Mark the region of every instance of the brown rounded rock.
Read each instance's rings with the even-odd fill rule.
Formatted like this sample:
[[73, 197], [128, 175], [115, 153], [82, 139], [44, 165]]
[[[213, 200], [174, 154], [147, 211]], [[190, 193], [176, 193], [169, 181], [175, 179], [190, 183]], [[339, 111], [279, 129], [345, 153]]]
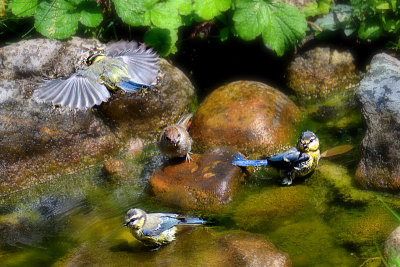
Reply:
[[227, 150], [217, 150], [212, 152], [201, 155], [192, 155], [193, 160], [190, 162], [183, 162], [179, 164], [170, 164], [154, 172], [150, 178], [149, 184], [152, 192], [158, 200], [167, 204], [179, 207], [186, 210], [206, 210], [213, 211], [219, 209], [232, 200], [233, 196], [241, 182], [243, 176], [240, 168], [233, 166], [231, 163], [234, 153]]
[[286, 96], [277, 90], [265, 84], [259, 82], [245, 81], [237, 81], [221, 87], [211, 93], [200, 106], [191, 126], [190, 132], [198, 149], [201, 148], [217, 146], [228, 146], [244, 153], [250, 153], [260, 155], [271, 154], [288, 146], [293, 139], [294, 127], [300, 116], [300, 111], [296, 105]]
[[249, 266], [288, 267], [293, 265], [287, 253], [282, 252], [276, 248], [273, 244], [261, 236], [241, 231], [238, 231], [231, 234], [226, 234], [219, 242], [224, 252], [223, 253], [228, 260], [236, 266]]
[[296, 57], [289, 67], [287, 73], [289, 86], [299, 97], [312, 98], [325, 97], [331, 93], [347, 90], [354, 87], [359, 81], [359, 76], [354, 63], [354, 59], [350, 52], [346, 51], [342, 52], [328, 47], [323, 48], [319, 47], [308, 51], [303, 54]]

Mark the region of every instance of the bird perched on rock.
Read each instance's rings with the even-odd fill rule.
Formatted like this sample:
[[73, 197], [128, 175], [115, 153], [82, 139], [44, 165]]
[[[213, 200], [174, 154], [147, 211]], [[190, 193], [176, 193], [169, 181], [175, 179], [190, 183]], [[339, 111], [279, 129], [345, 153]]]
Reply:
[[88, 57], [86, 61], [87, 65], [84, 69], [79, 71], [68, 77], [47, 81], [40, 85], [39, 89], [35, 91], [33, 96], [40, 101], [50, 102], [55, 105], [77, 109], [85, 109], [101, 103], [108, 100], [110, 96], [110, 91], [121, 89], [126, 92], [133, 92], [137, 91], [143, 87], [151, 87], [153, 82], [156, 80], [159, 68], [158, 63], [158, 56], [151, 49], [147, 49], [144, 44], [139, 46], [136, 42], [121, 41], [112, 44], [107, 47], [104, 54], [93, 54]]
[[170, 158], [182, 157], [186, 157], [187, 162], [188, 161], [192, 160], [189, 154], [193, 141], [188, 132], [188, 126], [189, 121], [193, 115], [192, 112], [181, 117], [177, 123], [168, 127], [164, 128], [160, 135], [158, 139], [158, 145], [161, 151]]
[[143, 243], [148, 246], [158, 246], [169, 243], [175, 240], [175, 235], [177, 230], [176, 226], [183, 225], [198, 225], [205, 224], [206, 221], [196, 218], [183, 215], [164, 213], [147, 213], [139, 208], [135, 208], [128, 211], [125, 217], [125, 221], [123, 225], [129, 227], [131, 232], [134, 237]]
[[266, 165], [274, 167], [280, 171], [283, 177], [282, 184], [288, 185], [292, 184], [293, 179], [297, 177], [302, 177], [307, 175], [314, 171], [318, 164], [320, 157], [320, 143], [318, 138], [312, 131], [307, 131], [302, 133], [296, 147], [293, 147], [286, 151], [262, 160], [248, 160], [244, 158], [239, 154], [234, 157], [232, 164], [240, 167], [251, 166], [259, 166]]

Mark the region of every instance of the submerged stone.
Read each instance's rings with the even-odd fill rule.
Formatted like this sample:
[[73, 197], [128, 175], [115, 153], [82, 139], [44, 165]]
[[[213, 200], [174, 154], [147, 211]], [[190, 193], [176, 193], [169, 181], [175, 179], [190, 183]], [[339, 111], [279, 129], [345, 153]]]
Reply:
[[288, 85], [299, 97], [312, 98], [325, 97], [331, 93], [336, 92], [344, 91], [355, 86], [359, 81], [359, 76], [356, 70], [353, 57], [350, 52], [346, 51], [341, 52], [335, 49], [317, 47], [317, 48], [310, 50], [295, 58], [288, 68]]
[[382, 243], [398, 224], [398, 222], [390, 212], [380, 206], [368, 206], [365, 210], [349, 209], [339, 209], [337, 210], [333, 209], [333, 215], [328, 222], [331, 226], [333, 228], [334, 234], [340, 244], [350, 246], [357, 249], [363, 257], [367, 257], [376, 252], [376, 244]]
[[223, 251], [223, 255], [231, 262], [233, 266], [269, 266], [274, 267], [283, 266], [287, 267], [292, 265], [291, 261], [287, 253], [282, 252], [276, 248], [273, 244], [261, 236], [241, 231], [237, 231], [232, 233], [224, 235], [219, 241], [221, 247]]
[[371, 61], [370, 68], [361, 83], [356, 95], [361, 104], [362, 116], [368, 127], [361, 145], [361, 160], [356, 171], [355, 180], [358, 185], [364, 188], [399, 192], [400, 188], [400, 86], [400, 61], [386, 54], [377, 54]]
[[243, 176], [242, 171], [237, 167], [231, 164], [234, 153], [228, 150], [219, 149], [205, 154], [199, 155], [195, 154], [191, 156], [193, 160], [189, 162], [183, 161], [179, 163], [170, 160], [170, 164], [165, 166], [153, 173], [149, 180], [150, 188], [156, 199], [166, 204], [177, 206], [186, 210], [219, 210], [232, 200], [242, 180]]
[[307, 220], [294, 221], [293, 223], [283, 225], [268, 235], [271, 241], [280, 246], [278, 247], [288, 253], [289, 253], [294, 266], [357, 266], [360, 264], [358, 259], [350, 254], [347, 250], [336, 243], [335, 237], [332, 233], [330, 228], [319, 218], [307, 217]]
[[267, 266], [278, 267], [291, 266], [290, 260], [287, 254], [277, 249], [272, 243], [260, 236], [254, 234], [241, 231], [229, 231], [218, 233], [209, 228], [205, 227], [195, 228], [191, 227], [180, 230], [176, 237], [176, 240], [169, 244], [156, 249], [147, 248], [138, 242], [127, 239], [128, 237], [120, 236], [119, 240], [108, 240], [91, 244], [86, 242], [80, 247], [70, 253], [54, 264], [54, 266], [86, 266], [90, 265], [115, 266], [193, 266], [205, 267], [211, 266], [215, 267], [236, 266]]
[[283, 220], [287, 222], [294, 221], [303, 216], [313, 213], [312, 206], [310, 199], [312, 199], [312, 192], [308, 187], [301, 185], [295, 185], [297, 186], [285, 187], [275, 187], [262, 190], [259, 194], [251, 195], [244, 200], [236, 209], [234, 215], [234, 219], [237, 225], [242, 229], [260, 232], [272, 229], [279, 227]]
[[271, 154], [289, 146], [293, 139], [294, 129], [296, 123], [300, 117], [300, 111], [297, 107], [287, 96], [275, 89], [263, 83], [247, 81], [237, 81], [218, 88], [209, 95], [200, 106], [193, 120], [190, 130], [190, 132], [197, 148], [213, 147], [218, 146], [228, 146], [244, 153], [250, 153], [260, 155]]

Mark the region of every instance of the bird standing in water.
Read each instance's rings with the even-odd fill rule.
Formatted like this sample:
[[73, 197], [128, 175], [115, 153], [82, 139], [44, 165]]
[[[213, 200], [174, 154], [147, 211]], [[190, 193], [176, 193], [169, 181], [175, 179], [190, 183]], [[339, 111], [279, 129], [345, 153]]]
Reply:
[[320, 157], [320, 143], [318, 138], [312, 131], [307, 131], [302, 133], [296, 147], [293, 147], [286, 151], [262, 160], [248, 160], [244, 158], [239, 154], [234, 157], [232, 164], [240, 167], [253, 166], [261, 166], [266, 165], [274, 167], [280, 171], [283, 177], [282, 185], [290, 185], [296, 177], [302, 177], [307, 175], [314, 171], [318, 164]]
[[190, 120], [194, 114], [190, 113], [181, 117], [179, 121], [175, 124], [164, 128], [160, 135], [158, 139], [158, 146], [162, 152], [170, 158], [182, 157], [186, 157], [187, 162], [191, 160], [190, 154], [189, 155], [193, 141], [188, 132], [189, 119]]
[[86, 61], [87, 65], [84, 69], [79, 71], [68, 77], [47, 81], [40, 86], [38, 90], [35, 91], [33, 96], [40, 101], [51, 102], [52, 104], [75, 109], [86, 109], [99, 104], [108, 100], [110, 96], [110, 91], [114, 91], [120, 89], [126, 92], [135, 92], [139, 90], [143, 87], [151, 87], [156, 80], [159, 71], [158, 60], [158, 56], [151, 49], [147, 49], [143, 44], [139, 46], [136, 42], [121, 41], [112, 44], [107, 47], [104, 54], [94, 54], [89, 56]]
[[182, 225], [199, 225], [204, 224], [207, 222], [198, 218], [182, 215], [167, 213], [147, 213], [139, 208], [135, 208], [128, 211], [125, 217], [125, 221], [123, 225], [129, 227], [133, 236], [147, 246], [158, 246], [169, 243], [175, 240], [175, 235], [177, 230], [177, 226]]

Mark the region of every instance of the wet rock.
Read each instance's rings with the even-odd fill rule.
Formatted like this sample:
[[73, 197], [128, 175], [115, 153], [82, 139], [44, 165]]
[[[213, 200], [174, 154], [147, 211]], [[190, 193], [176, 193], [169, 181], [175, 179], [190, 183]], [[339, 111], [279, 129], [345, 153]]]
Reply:
[[[34, 39], [20, 42], [0, 48], [1, 68], [0, 76], [0, 195], [6, 195], [22, 189], [29, 188], [37, 183], [52, 179], [63, 173], [70, 173], [85, 165], [93, 164], [108, 154], [112, 154], [124, 147], [124, 142], [137, 135], [147, 140], [154, 140], [159, 130], [183, 113], [194, 94], [194, 90], [188, 79], [177, 69], [164, 60], [161, 61], [161, 75], [158, 89], [144, 96], [145, 91], [132, 95], [114, 95], [115, 98], [123, 98], [125, 102], [104, 107], [96, 107], [84, 111], [55, 108], [47, 103], [38, 103], [31, 98], [33, 92], [37, 87], [37, 83], [43, 80], [69, 76], [80, 68], [79, 60], [87, 57], [91, 49], [104, 49], [105, 45], [92, 39], [73, 38], [66, 42], [44, 39]], [[129, 124], [116, 123], [117, 118]], [[121, 106], [130, 106], [126, 110]]]
[[362, 81], [357, 91], [356, 96], [361, 104], [362, 114], [364, 120], [367, 126], [367, 130], [361, 145], [361, 160], [356, 171], [355, 180], [360, 187], [380, 190], [399, 191], [400, 187], [400, 97], [399, 89], [400, 87], [400, 61], [386, 54], [378, 54], [372, 59], [370, 68]]
[[296, 221], [289, 224], [284, 224], [274, 232], [268, 234], [268, 238], [275, 244], [279, 244], [279, 248], [289, 254], [294, 266], [355, 266], [359, 265], [359, 261], [355, 256], [350, 256], [348, 250], [337, 244], [335, 237], [331, 232], [331, 228], [324, 223], [320, 218], [312, 217], [307, 217], [307, 220]]
[[325, 97], [329, 94], [335, 92], [350, 90], [359, 82], [359, 76], [356, 70], [353, 57], [349, 52], [345, 51], [342, 52], [335, 49], [319, 47], [308, 51], [301, 55], [295, 58], [288, 68], [287, 74], [289, 87], [300, 97], [309, 98]]
[[141, 152], [142, 152], [143, 148], [144, 148], [144, 144], [142, 140], [143, 139], [137, 138], [136, 139], [132, 139], [127, 142], [127, 153], [126, 153], [128, 157], [133, 157]]
[[389, 265], [394, 267], [399, 265], [400, 261], [400, 227], [397, 227], [389, 236], [385, 242], [384, 249], [384, 255]]
[[284, 266], [292, 266], [290, 259], [287, 253], [284, 253], [278, 250], [272, 243], [260, 236], [240, 231], [236, 232], [238, 233], [227, 234], [220, 239], [220, 244], [222, 248], [224, 257], [227, 257], [234, 266]]
[[251, 153], [259, 155], [271, 154], [283, 149], [289, 145], [293, 139], [294, 127], [300, 116], [300, 111], [290, 99], [280, 92], [267, 85], [258, 82], [242, 81], [237, 81], [221, 87], [213, 91], [204, 101], [200, 106], [193, 120], [190, 131], [196, 147], [202, 149], [206, 147], [221, 146], [228, 146], [244, 153]]
[[131, 237], [121, 235], [118, 239], [112, 240], [104, 240], [100, 242], [84, 244], [67, 255], [53, 265], [56, 266], [84, 266], [93, 265], [116, 266], [195, 266], [203, 267], [210, 266], [220, 267], [231, 266], [291, 266], [287, 254], [280, 251], [272, 244], [260, 236], [254, 234], [238, 231], [218, 233], [207, 227], [192, 228], [182, 229], [177, 235], [175, 241], [156, 250], [147, 248]]
[[183, 162], [176, 164], [167, 165], [153, 173], [149, 181], [150, 189], [156, 198], [161, 202], [188, 210], [218, 210], [231, 201], [239, 186], [242, 180], [243, 175], [240, 168], [233, 166], [231, 163], [234, 152], [227, 150], [217, 150], [201, 155], [192, 155], [193, 160], [190, 162]]
[[323, 161], [314, 172], [313, 176], [309, 178], [306, 182], [308, 184], [325, 188], [330, 188], [328, 193], [331, 200], [336, 202], [341, 201], [349, 205], [358, 205], [367, 204], [375, 200], [376, 197], [374, 193], [362, 190], [354, 186], [352, 180], [353, 180], [352, 176], [345, 167], [327, 161]]
[[143, 90], [141, 93], [129, 95], [121, 93], [113, 95], [111, 99], [99, 107], [101, 114], [110, 122], [112, 126], [118, 129], [120, 135], [131, 137], [149, 138], [149, 135], [155, 140], [159, 132], [154, 129], [162, 130], [167, 125], [173, 124], [182, 114], [188, 112], [188, 107], [194, 99], [194, 88], [189, 79], [177, 68], [173, 66], [164, 59], [160, 59], [160, 67], [161, 77], [157, 86], [153, 89]]
[[309, 199], [312, 199], [312, 192], [308, 187], [301, 185], [296, 185], [298, 186], [271, 188], [265, 189], [258, 194], [250, 196], [241, 203], [236, 209], [234, 215], [234, 219], [237, 225], [243, 229], [260, 232], [277, 228], [284, 219], [287, 222], [296, 221], [300, 218], [312, 212], [312, 204]]
[[353, 209], [351, 210], [343, 210], [346, 212], [334, 212], [334, 208], [332, 211], [334, 215], [330, 219], [329, 223], [334, 230], [334, 233], [339, 243], [358, 249], [360, 252], [361, 256], [367, 256], [376, 253], [376, 244], [382, 243], [398, 224], [396, 219], [388, 210], [384, 209], [380, 206], [370, 206], [362, 210]]
[[103, 171], [109, 180], [116, 182], [120, 180], [124, 180], [128, 178], [129, 176], [129, 172], [128, 168], [123, 160], [121, 160], [113, 158], [109, 158], [104, 161]]

